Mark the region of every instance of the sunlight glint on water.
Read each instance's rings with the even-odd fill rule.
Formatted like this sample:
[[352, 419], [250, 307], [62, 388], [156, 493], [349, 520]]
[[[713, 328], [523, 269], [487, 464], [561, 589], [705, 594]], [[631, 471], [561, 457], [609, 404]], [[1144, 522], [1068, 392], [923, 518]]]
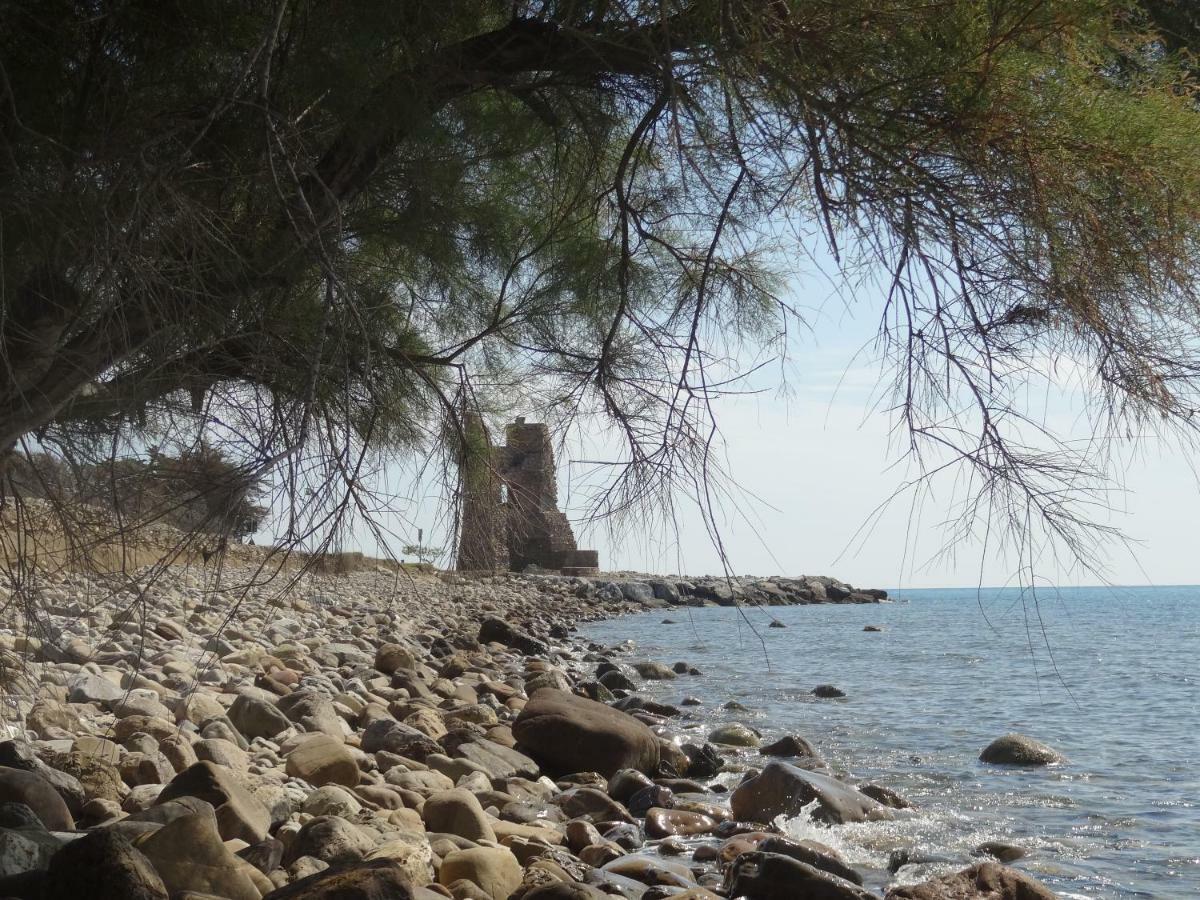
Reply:
[[[1196, 749], [1200, 725], [1200, 588], [1064, 589], [1056, 595], [1038, 593], [1044, 634], [1017, 594], [952, 590], [904, 592], [899, 603], [865, 606], [824, 605], [747, 611], [750, 625], [731, 609], [668, 610], [587, 626], [582, 635], [607, 644], [633, 639], [639, 647], [632, 657], [689, 661], [705, 675], [645, 685], [647, 694], [672, 703], [689, 694], [705, 702], [695, 726], [706, 731], [717, 721], [740, 720], [772, 737], [790, 731], [809, 738], [836, 769], [891, 787], [918, 805], [916, 813], [893, 822], [827, 827], [802, 816], [786, 822], [788, 832], [830, 843], [867, 872], [872, 887], [917, 881], [970, 864], [972, 850], [987, 839], [1015, 843], [1031, 851], [1019, 864], [1065, 897], [1200, 897], [1200, 752]], [[1049, 743], [1067, 755], [1068, 765], [1043, 769], [1012, 769], [981, 765], [977, 754], [993, 737], [1017, 730]], [[810, 695], [813, 686], [827, 681], [848, 692], [844, 700], [820, 701]], [[890, 855], [904, 849], [914, 861], [892, 876], [886, 870]], [[719, 708], [726, 700], [739, 700], [750, 712], [733, 714]], [[766, 628], [773, 615], [789, 626], [785, 629]], [[884, 626], [883, 633], [863, 633], [866, 623]]]

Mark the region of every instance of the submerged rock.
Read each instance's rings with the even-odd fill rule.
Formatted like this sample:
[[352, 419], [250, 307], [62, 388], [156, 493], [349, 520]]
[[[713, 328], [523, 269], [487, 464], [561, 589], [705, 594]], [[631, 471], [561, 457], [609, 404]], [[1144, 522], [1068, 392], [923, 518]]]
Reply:
[[1054, 893], [1034, 879], [1014, 869], [992, 862], [983, 862], [962, 871], [929, 880], [920, 884], [891, 889], [886, 895], [886, 900], [1056, 900]]
[[743, 897], [749, 900], [795, 900], [799, 898], [812, 898], [816, 900], [875, 900], [875, 896], [854, 883], [790, 857], [775, 853], [752, 851], [738, 856], [728, 871], [726, 878], [727, 895], [731, 897]]
[[730, 796], [730, 805], [734, 816], [740, 820], [770, 823], [777, 817], [798, 815], [803, 808], [814, 801], [818, 803], [812, 815], [819, 821], [838, 824], [890, 818], [890, 811], [874, 800], [851, 786], [826, 775], [806, 770], [781, 762], [773, 761], [757, 774], [745, 779]]
[[1037, 766], [1055, 764], [1065, 762], [1065, 758], [1051, 747], [1019, 733], [1010, 733], [995, 740], [982, 751], [979, 758], [982, 762], [993, 764], [1028, 766]]

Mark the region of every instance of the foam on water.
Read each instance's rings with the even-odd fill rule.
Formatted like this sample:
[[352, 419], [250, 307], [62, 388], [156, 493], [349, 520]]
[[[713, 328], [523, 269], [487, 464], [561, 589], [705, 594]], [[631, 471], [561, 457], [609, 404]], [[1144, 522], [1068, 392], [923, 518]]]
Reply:
[[[1200, 588], [1128, 590], [1072, 589], [1039, 604], [1053, 658], [1025, 626], [1024, 608], [1012, 595], [978, 598], [975, 592], [936, 591], [907, 594], [912, 602], [871, 606], [816, 606], [746, 611], [765, 623], [753, 634], [735, 609], [689, 609], [686, 623], [664, 628], [661, 611], [588, 626], [583, 636], [606, 643], [635, 641], [634, 659], [685, 660], [704, 671], [704, 677], [644, 684], [646, 694], [670, 704], [689, 694], [704, 701], [676, 726], [707, 733], [717, 722], [741, 721], [762, 731], [768, 739], [790, 731], [809, 738], [836, 770], [855, 781], [881, 783], [908, 798], [918, 809], [889, 821], [827, 827], [803, 813], [784, 822], [787, 833], [831, 845], [864, 871], [871, 887], [908, 884], [976, 862], [971, 852], [984, 841], [1005, 841], [1029, 851], [1018, 864], [1065, 898], [1200, 897], [1200, 749], [1200, 701], [1196, 660], [1200, 647]], [[1068, 763], [1039, 770], [983, 766], [976, 757], [984, 745], [1007, 731], [1025, 732], [1065, 752]], [[849, 694], [844, 700], [818, 701], [809, 691], [822, 682], [834, 683]], [[891, 875], [887, 864], [895, 851], [907, 851], [913, 862]], [[720, 708], [731, 699], [747, 706], [745, 713]], [[769, 616], [785, 622], [787, 629], [765, 629]], [[883, 633], [863, 633], [864, 624], [882, 625]], [[753, 752], [742, 755], [746, 766], [761, 763]], [[734, 772], [720, 779], [732, 788], [740, 777]]]

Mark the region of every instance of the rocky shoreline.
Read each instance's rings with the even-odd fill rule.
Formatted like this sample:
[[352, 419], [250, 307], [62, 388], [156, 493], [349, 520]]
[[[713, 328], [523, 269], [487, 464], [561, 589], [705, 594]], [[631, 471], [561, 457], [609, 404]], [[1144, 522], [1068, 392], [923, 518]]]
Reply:
[[[788, 839], [772, 822], [805, 809], [821, 822], [844, 823], [906, 815], [904, 800], [882, 785], [853, 784], [836, 776], [804, 736], [757, 733], [731, 718], [705, 735], [685, 708], [656, 703], [638, 693], [644, 681], [701, 676], [684, 661], [650, 660], [573, 638], [575, 624], [637, 611], [693, 605], [882, 602], [887, 594], [854, 589], [832, 579], [677, 579], [622, 574], [593, 579], [552, 576], [439, 576], [370, 566], [344, 575], [305, 575], [263, 583], [253, 566], [167, 569], [148, 586], [77, 574], [30, 579], [4, 598], [0, 658], [7, 709], [0, 752], [0, 896], [30, 900], [168, 900], [385, 900], [586, 900], [590, 898], [878, 898], [859, 872], [821, 843]], [[1048, 889], [990, 859], [954, 875], [887, 893], [891, 900], [1047, 898]]]

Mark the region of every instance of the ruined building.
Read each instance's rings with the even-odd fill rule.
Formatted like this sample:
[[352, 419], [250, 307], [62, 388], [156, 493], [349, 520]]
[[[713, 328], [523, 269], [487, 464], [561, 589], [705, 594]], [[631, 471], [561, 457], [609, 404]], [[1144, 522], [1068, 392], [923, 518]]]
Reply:
[[521, 417], [505, 428], [505, 446], [494, 447], [487, 429], [479, 415], [464, 416], [463, 443], [459, 461], [463, 495], [457, 568], [470, 571], [523, 570], [531, 566], [571, 574], [588, 574], [598, 570], [598, 553], [593, 550], [578, 550], [568, 518], [557, 508], [556, 468], [548, 427], [541, 423], [526, 423]]

